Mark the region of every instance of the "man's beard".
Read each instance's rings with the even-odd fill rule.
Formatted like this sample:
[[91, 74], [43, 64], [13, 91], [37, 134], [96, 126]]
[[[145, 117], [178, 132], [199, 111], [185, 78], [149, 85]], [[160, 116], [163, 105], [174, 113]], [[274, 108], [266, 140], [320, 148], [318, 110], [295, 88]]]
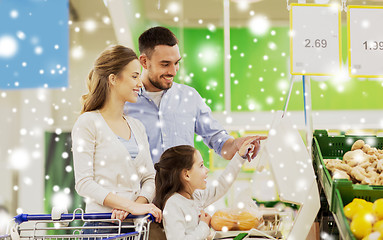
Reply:
[[160, 81], [157, 82], [152, 79], [151, 77], [148, 77], [149, 80], [152, 85], [158, 89], [165, 90], [167, 90], [172, 87], [173, 82], [169, 85], [171, 86], [169, 86], [165, 84], [161, 84]]

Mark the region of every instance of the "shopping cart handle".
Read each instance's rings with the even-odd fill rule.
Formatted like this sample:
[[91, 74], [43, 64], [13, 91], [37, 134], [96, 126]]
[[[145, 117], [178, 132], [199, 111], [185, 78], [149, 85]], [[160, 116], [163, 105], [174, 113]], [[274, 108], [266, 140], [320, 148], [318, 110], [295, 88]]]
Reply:
[[155, 222], [155, 219], [153, 215], [149, 213], [146, 215], [149, 215], [149, 218], [151, 222]]
[[[83, 214], [77, 213], [75, 214], [62, 214], [60, 219], [58, 220], [70, 220], [75, 219], [94, 220], [111, 219], [111, 213], [87, 213]], [[52, 218], [51, 214], [20, 214], [14, 217], [16, 223], [19, 224], [29, 221], [37, 221], [35, 220], [44, 221], [48, 221], [52, 220]], [[148, 215], [135, 215], [129, 214], [126, 219], [130, 219], [141, 218], [146, 216]], [[154, 222], [154, 217], [150, 214], [149, 215], [149, 219]]]

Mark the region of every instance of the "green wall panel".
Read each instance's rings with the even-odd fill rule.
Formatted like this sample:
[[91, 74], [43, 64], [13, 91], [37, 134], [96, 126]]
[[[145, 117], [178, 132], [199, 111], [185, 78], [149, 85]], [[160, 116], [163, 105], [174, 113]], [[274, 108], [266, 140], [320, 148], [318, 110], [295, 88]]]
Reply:
[[[254, 37], [247, 28], [232, 28], [230, 33], [231, 37], [231, 111], [264, 111], [279, 110], [283, 108], [290, 81], [289, 64], [290, 60], [289, 39], [289, 29], [286, 25], [279, 27], [272, 27], [266, 35]], [[183, 55], [182, 66], [183, 71], [178, 74], [177, 81], [182, 82], [196, 88], [213, 111], [223, 111], [225, 99], [224, 92], [224, 68], [223, 29], [217, 28], [214, 32], [204, 28], [171, 28], [177, 36], [183, 36], [180, 46]], [[378, 100], [383, 92], [383, 81], [379, 79], [365, 79], [334, 77], [311, 77], [312, 102], [313, 110], [344, 110], [383, 109], [383, 102]], [[291, 99], [289, 105], [289, 110], [296, 111], [303, 110], [303, 88], [300, 76], [296, 76]], [[346, 27], [342, 27], [342, 55], [345, 74], [347, 72], [347, 42]]]
[[[75, 190], [75, 182], [73, 168], [73, 160], [71, 148], [71, 132], [60, 133], [59, 135], [53, 132], [46, 132], [45, 136], [45, 210], [46, 213], [50, 213], [54, 205], [51, 201], [55, 198], [58, 202], [65, 202], [69, 199], [68, 211], [72, 213], [75, 208], [84, 207], [84, 203], [82, 199]], [[55, 197], [56, 194], [62, 197]]]

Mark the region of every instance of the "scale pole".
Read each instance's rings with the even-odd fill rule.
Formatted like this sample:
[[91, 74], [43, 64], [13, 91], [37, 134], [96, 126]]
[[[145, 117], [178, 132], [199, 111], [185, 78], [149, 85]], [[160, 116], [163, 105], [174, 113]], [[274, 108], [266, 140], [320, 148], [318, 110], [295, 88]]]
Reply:
[[312, 147], [313, 130], [312, 115], [312, 107], [311, 94], [311, 90], [310, 77], [308, 76], [303, 75], [302, 78], [304, 105], [304, 112], [306, 131], [306, 143], [307, 149], [311, 157]]

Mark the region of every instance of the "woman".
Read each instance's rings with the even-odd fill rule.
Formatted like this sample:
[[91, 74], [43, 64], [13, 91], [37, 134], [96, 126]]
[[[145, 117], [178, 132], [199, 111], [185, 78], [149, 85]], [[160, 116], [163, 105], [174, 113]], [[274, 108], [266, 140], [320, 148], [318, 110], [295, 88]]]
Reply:
[[[161, 219], [161, 211], [154, 205], [150, 203], [154, 196], [154, 178], [155, 174], [144, 127], [138, 120], [123, 115], [123, 109], [125, 102], [136, 102], [142, 83], [140, 79], [141, 66], [134, 51], [121, 45], [117, 45], [103, 51], [96, 61], [89, 75], [87, 83], [89, 93], [82, 96], [83, 103], [82, 113], [74, 125], [72, 132], [74, 167], [77, 194], [86, 198], [86, 212], [112, 212], [112, 217], [122, 220], [130, 213], [137, 215], [151, 213], [159, 223]], [[97, 225], [109, 225], [106, 222]]]

